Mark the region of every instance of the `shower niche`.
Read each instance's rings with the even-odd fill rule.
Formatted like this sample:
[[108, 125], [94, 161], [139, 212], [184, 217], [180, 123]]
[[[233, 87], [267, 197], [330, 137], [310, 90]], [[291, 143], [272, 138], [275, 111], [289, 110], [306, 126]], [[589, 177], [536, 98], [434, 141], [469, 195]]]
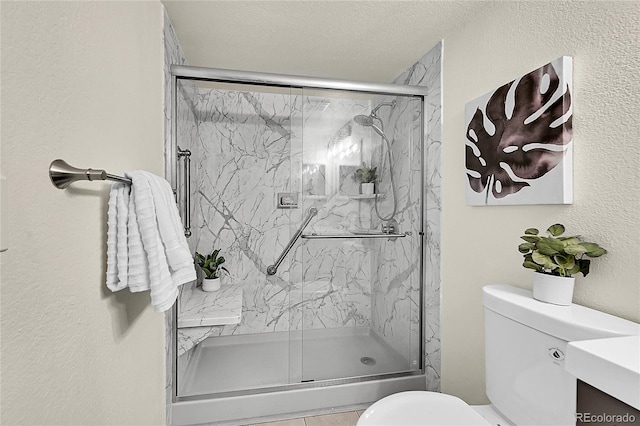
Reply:
[[[346, 406], [372, 401], [381, 392], [424, 388], [422, 303], [423, 259], [423, 180], [424, 87], [355, 84], [287, 76], [221, 75], [216, 71], [173, 66], [173, 147], [167, 151], [190, 149], [192, 167], [188, 186], [177, 169], [172, 175], [179, 199], [189, 195], [192, 232], [189, 242], [192, 252], [206, 253], [220, 248], [228, 271], [219, 292], [206, 294], [193, 283], [182, 287], [171, 333], [173, 343], [174, 413], [195, 422], [181, 403], [200, 403], [216, 412], [208, 421], [227, 421], [236, 419], [221, 408], [242, 399], [244, 418], [274, 415], [267, 406], [247, 408], [247, 399], [269, 401], [286, 391], [332, 392]], [[356, 171], [364, 165], [376, 169], [376, 194], [362, 194]], [[291, 411], [314, 410], [336, 406], [328, 397], [322, 402], [295, 402], [290, 395]], [[281, 208], [280, 194], [294, 194], [298, 201], [290, 208]], [[266, 270], [289, 248], [273, 275]], [[202, 320], [184, 320], [196, 310]], [[345, 396], [350, 384], [359, 389]], [[280, 413], [287, 410], [276, 404]]]

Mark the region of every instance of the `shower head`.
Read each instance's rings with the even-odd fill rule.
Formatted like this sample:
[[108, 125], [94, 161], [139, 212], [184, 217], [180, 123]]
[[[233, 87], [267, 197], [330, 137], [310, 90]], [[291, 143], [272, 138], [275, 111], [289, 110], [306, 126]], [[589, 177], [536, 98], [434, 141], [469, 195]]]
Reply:
[[355, 123], [361, 126], [366, 127], [371, 127], [373, 124], [373, 118], [369, 115], [355, 115], [353, 119]]
[[[382, 120], [377, 116], [377, 112], [381, 107], [385, 106], [389, 106], [393, 108], [397, 105], [395, 100], [390, 102], [383, 102], [379, 104], [371, 111], [370, 115], [358, 115], [354, 116], [353, 121], [357, 124], [364, 127], [372, 127], [379, 135], [384, 137], [384, 132], [382, 126]], [[380, 121], [380, 126], [376, 125], [373, 119]]]
[[[373, 128], [375, 132], [379, 135], [384, 138], [386, 137], [381, 127], [380, 127], [374, 122], [374, 118], [379, 120], [378, 116], [368, 115], [356, 115], [353, 119], [354, 122], [359, 125], [365, 127], [369, 127]], [[380, 122], [381, 126], [383, 124]]]

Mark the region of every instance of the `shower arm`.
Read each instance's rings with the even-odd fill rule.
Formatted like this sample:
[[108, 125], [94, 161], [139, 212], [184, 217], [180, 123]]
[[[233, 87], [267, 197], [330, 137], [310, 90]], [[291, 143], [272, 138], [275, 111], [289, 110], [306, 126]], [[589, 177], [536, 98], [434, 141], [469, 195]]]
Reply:
[[313, 217], [318, 214], [318, 210], [312, 207], [308, 211], [308, 216], [300, 227], [291, 239], [283, 251], [273, 265], [268, 266], [267, 271], [267, 275], [273, 275], [277, 273], [277, 270], [280, 265], [295, 243], [301, 236], [304, 230], [307, 226]]
[[387, 102], [383, 102], [376, 106], [371, 112], [371, 116], [379, 119], [377, 115], [377, 111], [382, 107], [384, 106], [386, 107], [388, 106], [394, 108], [397, 104], [397, 103], [394, 99], [393, 101]]

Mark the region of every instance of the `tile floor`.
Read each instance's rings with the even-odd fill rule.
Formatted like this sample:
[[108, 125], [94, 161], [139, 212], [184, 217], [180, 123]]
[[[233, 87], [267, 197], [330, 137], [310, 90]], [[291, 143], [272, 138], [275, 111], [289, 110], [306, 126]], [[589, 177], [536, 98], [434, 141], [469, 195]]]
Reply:
[[323, 415], [306, 417], [280, 421], [256, 424], [250, 426], [355, 426], [359, 417], [365, 410], [357, 410], [348, 412]]

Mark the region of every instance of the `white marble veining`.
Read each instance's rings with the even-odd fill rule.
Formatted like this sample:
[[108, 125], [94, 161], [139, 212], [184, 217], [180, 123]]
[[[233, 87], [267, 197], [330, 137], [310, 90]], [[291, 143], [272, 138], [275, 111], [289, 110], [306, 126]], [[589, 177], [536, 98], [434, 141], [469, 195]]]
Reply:
[[[425, 248], [423, 310], [424, 345], [428, 390], [438, 391], [440, 387], [439, 296], [440, 282], [440, 217], [441, 213], [440, 192], [440, 118], [441, 114], [440, 77], [442, 44], [439, 44], [393, 82], [396, 84], [426, 86], [430, 91], [425, 101], [426, 110], [422, 116], [417, 100], [404, 97], [380, 97], [373, 103], [396, 101], [395, 108], [383, 107], [378, 112], [383, 121], [385, 133], [391, 143], [398, 210], [395, 219], [399, 222], [402, 233], [408, 231], [413, 235], [397, 243], [379, 241], [374, 251], [376, 267], [372, 279], [372, 325], [375, 330], [403, 353], [413, 362], [418, 363], [420, 355], [420, 314], [415, 307], [420, 305], [420, 256], [419, 235], [421, 231], [425, 233]], [[385, 148], [374, 152], [375, 162], [384, 165], [380, 190], [389, 194], [379, 207], [382, 217], [388, 216], [392, 210], [393, 196], [389, 180], [384, 178], [389, 172]], [[376, 214], [372, 212], [373, 223], [378, 227], [379, 221]], [[423, 193], [420, 186], [424, 166]], [[424, 144], [420, 135], [424, 129]]]
[[193, 282], [184, 285], [180, 295], [178, 310], [178, 328], [239, 324], [241, 322], [242, 316], [242, 296], [243, 292], [241, 287], [229, 285], [222, 285], [220, 289], [214, 292], [205, 292]]
[[[234, 325], [199, 327], [179, 332], [179, 350], [181, 354], [207, 337], [215, 336], [330, 327], [372, 325], [406, 357], [419, 363], [419, 253], [421, 195], [420, 185], [423, 150], [419, 133], [422, 129], [419, 103], [414, 99], [397, 97], [398, 106], [385, 117], [385, 129], [393, 143], [394, 171], [398, 209], [397, 219], [403, 231], [411, 232], [411, 237], [393, 241], [333, 240], [300, 240], [274, 276], [268, 277], [264, 272], [285, 246], [311, 206], [320, 210], [305, 232], [328, 233], [345, 232], [352, 227], [371, 229], [381, 224], [374, 212], [374, 200], [352, 197], [346, 181], [351, 171], [365, 161], [369, 164], [380, 163], [383, 144], [370, 129], [355, 125], [351, 118], [358, 114], [368, 114], [371, 108], [369, 101], [215, 89], [200, 89], [194, 106], [198, 116], [197, 144], [193, 149], [195, 156], [194, 210], [199, 221], [192, 240], [196, 250], [207, 253], [214, 246], [222, 249], [231, 272], [230, 279], [240, 285], [245, 293], [242, 323]], [[301, 209], [275, 210], [276, 193], [299, 192]], [[379, 167], [382, 176], [378, 190], [388, 194], [378, 202], [382, 215], [388, 214], [392, 200], [387, 171]], [[429, 351], [430, 367], [436, 372], [435, 362], [439, 347]], [[429, 208], [427, 204], [426, 226], [428, 241], [434, 242], [429, 223]], [[437, 305], [430, 303], [432, 316], [437, 318]], [[437, 333], [435, 320], [427, 329]]]
[[[237, 334], [284, 330], [297, 328], [334, 327], [342, 325], [366, 325], [369, 320], [369, 254], [359, 245], [320, 241], [306, 242], [301, 240], [280, 267], [277, 274], [270, 277], [265, 274], [267, 266], [273, 263], [312, 206], [320, 211], [307, 228], [309, 232], [346, 229], [354, 222], [362, 223], [360, 202], [340, 195], [339, 166], [348, 160], [354, 167], [360, 163], [360, 156], [338, 162], [330, 159], [330, 149], [360, 131], [357, 142], [369, 133], [352, 127], [350, 118], [369, 109], [368, 102], [337, 98], [330, 99], [286, 94], [216, 90], [201, 90], [197, 104], [200, 115], [200, 149], [197, 167], [201, 172], [197, 188], [197, 210], [202, 220], [195, 235], [198, 250], [208, 251], [215, 244], [222, 249], [234, 282], [253, 283], [244, 285], [247, 314], [239, 327], [222, 330], [222, 334]], [[305, 194], [303, 189], [310, 178], [304, 175], [303, 166], [322, 163], [323, 172], [322, 186], [315, 184], [318, 194]], [[300, 194], [301, 208], [292, 210], [275, 210], [276, 193], [295, 192]], [[326, 291], [310, 290], [326, 280], [332, 284]]]
[[424, 269], [423, 310], [424, 349], [426, 362], [427, 390], [440, 391], [440, 373], [441, 369], [440, 356], [440, 308], [441, 216], [442, 212], [441, 199], [441, 157], [442, 127], [441, 123], [442, 111], [442, 59], [443, 43], [441, 42], [394, 80], [394, 84], [412, 85], [428, 87], [428, 94], [425, 99], [424, 124], [424, 145], [423, 149], [424, 167], [424, 218], [425, 246]]
[[[245, 304], [242, 324], [231, 327], [204, 327], [179, 333], [181, 350], [185, 350], [209, 336], [345, 326], [365, 326], [371, 323], [371, 283], [373, 242], [356, 240], [340, 241], [300, 241], [273, 278], [265, 275], [266, 267], [274, 261], [311, 206], [318, 208], [319, 213], [309, 225], [307, 232], [345, 232], [351, 227], [368, 228], [372, 226], [372, 200], [346, 195], [344, 167], [357, 168], [363, 160], [371, 165], [376, 147], [372, 146], [371, 130], [352, 124], [352, 116], [370, 112], [370, 102], [347, 99], [209, 89], [200, 90], [195, 104], [199, 117], [197, 154], [194, 158], [197, 182], [193, 187], [199, 226], [194, 233], [195, 247], [200, 252], [210, 251], [214, 244], [222, 249], [231, 272], [230, 280], [241, 284], [245, 292]], [[322, 194], [304, 194], [306, 165], [322, 164], [323, 186]], [[275, 194], [288, 191], [301, 193], [301, 208], [294, 210], [274, 210]]]
[[[395, 181], [395, 194], [397, 209], [394, 219], [399, 223], [400, 231], [410, 233], [406, 238], [393, 242], [382, 240], [378, 242], [375, 249], [376, 269], [373, 276], [373, 327], [394, 347], [402, 353], [417, 368], [420, 364], [420, 343], [419, 338], [420, 274], [421, 204], [422, 196], [420, 187], [422, 168], [422, 122], [421, 105], [419, 99], [400, 96], [394, 98], [386, 97], [377, 99], [376, 103], [395, 101], [396, 107], [382, 107], [378, 112], [384, 124], [384, 129], [391, 146], [393, 173]], [[379, 204], [378, 211], [383, 218], [389, 217], [393, 211], [393, 200], [394, 196], [389, 177], [390, 171], [387, 149], [385, 146], [374, 155], [378, 164], [382, 164], [380, 189], [389, 195]], [[377, 226], [382, 222], [374, 212], [372, 215]]]

